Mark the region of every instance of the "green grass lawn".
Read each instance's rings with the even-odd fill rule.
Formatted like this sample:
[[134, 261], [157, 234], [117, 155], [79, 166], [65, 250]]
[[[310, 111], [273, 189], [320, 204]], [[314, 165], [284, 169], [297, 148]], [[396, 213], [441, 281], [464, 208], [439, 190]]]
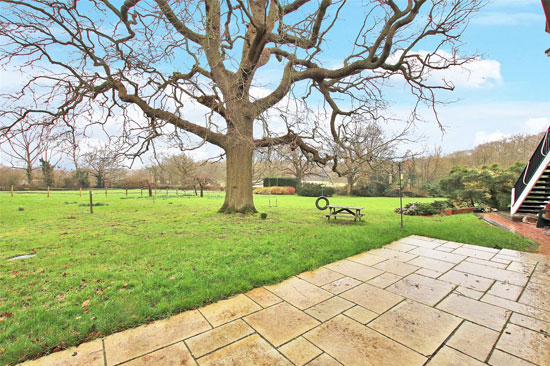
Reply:
[[[53, 192], [48, 199], [45, 192], [17, 194], [12, 198], [8, 192], [0, 192], [0, 364], [12, 364], [87, 340], [161, 318], [266, 284], [278, 282], [290, 276], [414, 234], [487, 246], [526, 250], [533, 247], [533, 242], [487, 224], [470, 214], [445, 217], [405, 217], [405, 229], [399, 229], [399, 216], [392, 211], [399, 205], [399, 198], [363, 198], [333, 197], [330, 204], [364, 206], [366, 215], [358, 224], [346, 219], [328, 222], [324, 217], [325, 211], [318, 211], [314, 205], [315, 198], [278, 196], [278, 207], [269, 207], [268, 196], [255, 197], [257, 211], [268, 213], [267, 219], [262, 221], [258, 215], [224, 215], [215, 213], [224, 200], [221, 194], [211, 194], [204, 198], [160, 195], [154, 200], [140, 197], [139, 191], [133, 191], [127, 199], [122, 191], [109, 192], [108, 198], [99, 190], [94, 201], [109, 204], [94, 208], [94, 215], [79, 204], [88, 202], [88, 195], [79, 196], [78, 192]], [[7, 261], [12, 256], [36, 252], [35, 258]], [[430, 201], [430, 199], [406, 199], [404, 203], [412, 201]]]

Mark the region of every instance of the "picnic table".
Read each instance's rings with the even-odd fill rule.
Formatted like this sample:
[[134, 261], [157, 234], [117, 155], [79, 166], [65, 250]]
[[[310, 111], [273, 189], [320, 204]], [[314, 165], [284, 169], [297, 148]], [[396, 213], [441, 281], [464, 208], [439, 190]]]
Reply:
[[361, 213], [361, 210], [365, 208], [361, 207], [343, 206], [342, 206], [329, 205], [328, 208], [329, 208], [329, 212], [326, 216], [329, 221], [332, 216], [335, 220], [338, 214], [349, 215], [355, 216], [354, 217], [354, 221], [361, 220], [361, 219], [364, 214]]

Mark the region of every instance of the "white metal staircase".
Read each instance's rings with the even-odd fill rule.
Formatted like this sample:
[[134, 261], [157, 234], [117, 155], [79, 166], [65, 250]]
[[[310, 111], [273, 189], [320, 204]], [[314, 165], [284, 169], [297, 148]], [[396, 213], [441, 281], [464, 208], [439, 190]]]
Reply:
[[550, 198], [550, 126], [545, 134], [516, 183], [511, 193], [511, 214], [522, 213], [536, 214], [549, 202]]

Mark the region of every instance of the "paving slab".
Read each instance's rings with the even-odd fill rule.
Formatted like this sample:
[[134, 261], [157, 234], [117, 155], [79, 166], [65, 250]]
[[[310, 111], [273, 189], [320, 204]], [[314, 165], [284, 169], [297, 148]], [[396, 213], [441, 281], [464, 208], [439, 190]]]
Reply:
[[151, 353], [133, 360], [127, 363], [124, 363], [124, 366], [147, 366], [151, 365], [174, 366], [196, 366], [197, 364], [186, 347], [182, 342], [180, 342], [175, 344]]
[[256, 288], [244, 294], [255, 302], [264, 308], [273, 305], [282, 301], [283, 300], [273, 294], [267, 290], [263, 288]]
[[[403, 252], [386, 248], [382, 248], [376, 249], [369, 251], [369, 254], [375, 255], [381, 257], [389, 259], [394, 259], [399, 261], [406, 262], [411, 260], [417, 257], [417, 255], [407, 252]], [[419, 249], [421, 248], [416, 248], [412, 251]]]
[[433, 354], [448, 337], [458, 326], [462, 321], [462, 319], [431, 307], [411, 300], [406, 300], [369, 323], [368, 327], [374, 329], [392, 339], [426, 356]]
[[536, 364], [529, 362], [521, 359], [497, 349], [495, 349], [492, 354], [488, 362], [489, 365], [494, 366], [532, 366]]
[[293, 366], [292, 363], [285, 358], [263, 339], [256, 334], [249, 337], [221, 349], [213, 353], [203, 357], [198, 360], [199, 366], [231, 366], [240, 365], [269, 366]]
[[505, 309], [456, 294], [451, 294], [436, 306], [437, 308], [445, 311], [462, 318], [469, 320], [497, 331], [500, 331], [504, 326], [511, 312]]
[[341, 297], [376, 313], [382, 313], [394, 306], [405, 298], [395, 294], [368, 284], [362, 284], [339, 295]]
[[362, 282], [349, 277], [345, 277], [343, 278], [335, 281], [329, 284], [323, 286], [322, 289], [323, 289], [332, 293], [333, 294], [339, 294], [352, 288], [362, 283]]
[[433, 306], [450, 293], [456, 286], [456, 285], [446, 282], [426, 277], [417, 274], [413, 274], [395, 283], [387, 288], [388, 291], [401, 295], [408, 298], [413, 299], [428, 305]]
[[343, 260], [327, 265], [326, 267], [332, 270], [340, 273], [360, 281], [366, 281], [383, 273], [383, 271], [352, 261], [347, 260]]
[[500, 333], [485, 327], [466, 321], [465, 321], [447, 342], [447, 345], [469, 356], [481, 361], [485, 361], [496, 343], [500, 334]]
[[384, 257], [374, 255], [369, 252], [365, 252], [348, 258], [348, 260], [349, 260], [362, 264], [369, 266], [372, 266], [376, 264], [385, 260], [387, 259]]
[[485, 364], [456, 350], [452, 348], [445, 346], [439, 350], [437, 354], [428, 362], [427, 366], [484, 366]]
[[[529, 305], [540, 308], [547, 311], [550, 311], [550, 291], [547, 285], [545, 285], [533, 282], [529, 282], [525, 288], [519, 300], [520, 303]], [[520, 292], [517, 289], [516, 292]]]
[[423, 365], [426, 360], [425, 357], [415, 352], [367, 327], [344, 316], [340, 315], [332, 319], [313, 330], [307, 333], [304, 337], [323, 350], [338, 361], [347, 366], [388, 365], [399, 365], [408, 366]]
[[220, 301], [216, 303], [201, 308], [200, 311], [212, 326], [216, 327], [234, 320], [261, 309], [261, 307], [245, 295], [241, 294], [229, 299]]
[[279, 303], [283, 300], [273, 294], [262, 287], [258, 287], [245, 293], [245, 295], [252, 299], [255, 303], [260, 305], [261, 307], [266, 308], [269, 306]]
[[494, 252], [490, 252], [482, 250], [474, 249], [470, 247], [463, 246], [453, 251], [452, 253], [457, 254], [464, 255], [469, 257], [481, 259], [485, 260], [489, 260], [497, 254]]
[[381, 288], [385, 288], [403, 278], [403, 277], [392, 273], [386, 272], [368, 281], [367, 282], [367, 283], [375, 286]]
[[406, 263], [408, 263], [420, 267], [427, 269], [433, 270], [441, 273], [446, 272], [452, 268], [456, 264], [448, 262], [431, 258], [420, 256]]
[[194, 310], [179, 314], [170, 318], [145, 325], [123, 332], [114, 334], [105, 338], [104, 343], [107, 362], [108, 366], [114, 365], [135, 358], [185, 339], [208, 330], [211, 328], [199, 311]]
[[342, 298], [336, 296], [314, 306], [306, 310], [305, 312], [318, 320], [323, 322], [333, 317], [354, 306], [355, 304]]
[[539, 365], [550, 365], [550, 337], [546, 334], [533, 331], [529, 329], [518, 326], [514, 324], [508, 324], [498, 342], [496, 348], [506, 352], [517, 357]]
[[404, 263], [393, 259], [389, 259], [385, 261], [377, 264], [373, 267], [396, 275], [405, 276], [414, 272], [419, 269], [419, 267], [408, 263]]
[[506, 282], [496, 281], [486, 293], [499, 297], [514, 301], [516, 301], [525, 288], [521, 286], [512, 285], [512, 284]]
[[378, 316], [379, 314], [369, 310], [357, 305], [343, 313], [345, 315], [357, 321], [362, 324], [366, 324]]
[[546, 322], [527, 316], [517, 313], [513, 313], [510, 319], [510, 323], [516, 324], [528, 329], [545, 334], [550, 334], [550, 323]]
[[541, 320], [548, 322], [550, 322], [550, 312], [528, 305], [495, 296], [489, 294], [485, 294], [481, 299], [481, 301], [490, 304], [506, 309]]
[[444, 252], [426, 248], [419, 247], [407, 253], [408, 254], [413, 254], [430, 258], [444, 261], [452, 263], [459, 263], [468, 256], [451, 253]]
[[297, 366], [302, 366], [316, 357], [320, 355], [322, 351], [304, 338], [303, 337], [299, 337], [278, 348], [280, 352], [283, 354], [291, 361]]
[[339, 279], [345, 276], [340, 273], [332, 271], [323, 267], [316, 270], [303, 273], [297, 276], [317, 286], [322, 286], [329, 283]]
[[308, 366], [341, 366], [343, 365], [325, 353], [323, 353], [323, 354], [313, 360], [306, 365]]
[[462, 286], [468, 288], [479, 291], [484, 292], [493, 284], [494, 280], [485, 278], [475, 275], [468, 273], [451, 270], [438, 278], [439, 280]]
[[488, 267], [480, 264], [469, 262], [464, 262], [457, 265], [454, 269], [461, 272], [473, 274], [482, 277], [490, 279], [497, 280], [504, 282], [508, 282], [515, 285], [520, 286], [524, 286], [527, 282], [530, 277], [525, 274], [492, 267]]
[[230, 322], [219, 327], [201, 334], [188, 339], [185, 342], [191, 351], [194, 357], [198, 358], [217, 349], [227, 345], [237, 340], [245, 337], [253, 333], [255, 331], [240, 319]]
[[35, 360], [23, 363], [24, 366], [86, 366], [104, 366], [103, 347], [102, 341], [100, 339], [80, 345], [61, 352], [54, 353], [48, 356]]
[[293, 277], [276, 285], [265, 287], [270, 291], [284, 300], [300, 309], [305, 309], [332, 297], [331, 293], [320, 288], [306, 281], [296, 277]]
[[458, 286], [453, 292], [453, 293], [471, 298], [476, 300], [480, 300], [484, 293], [480, 291], [475, 290], [461, 286]]
[[281, 303], [245, 317], [244, 320], [261, 335], [274, 346], [277, 347], [302, 334], [320, 324], [319, 322], [307, 314], [286, 303]]

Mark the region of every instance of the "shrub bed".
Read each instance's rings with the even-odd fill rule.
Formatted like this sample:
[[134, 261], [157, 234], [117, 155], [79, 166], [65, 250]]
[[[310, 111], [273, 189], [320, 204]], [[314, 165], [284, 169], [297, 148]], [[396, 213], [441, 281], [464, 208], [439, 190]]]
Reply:
[[[429, 203], [413, 202], [408, 204], [403, 207], [403, 214], [413, 216], [429, 216], [443, 214], [446, 210], [454, 208], [454, 205], [449, 201], [436, 201]], [[394, 210], [397, 213], [401, 213], [400, 207]]]
[[293, 195], [296, 193], [296, 189], [293, 187], [280, 187], [277, 186], [273, 187], [262, 187], [254, 189], [253, 193], [256, 194], [264, 194], [283, 195]]

